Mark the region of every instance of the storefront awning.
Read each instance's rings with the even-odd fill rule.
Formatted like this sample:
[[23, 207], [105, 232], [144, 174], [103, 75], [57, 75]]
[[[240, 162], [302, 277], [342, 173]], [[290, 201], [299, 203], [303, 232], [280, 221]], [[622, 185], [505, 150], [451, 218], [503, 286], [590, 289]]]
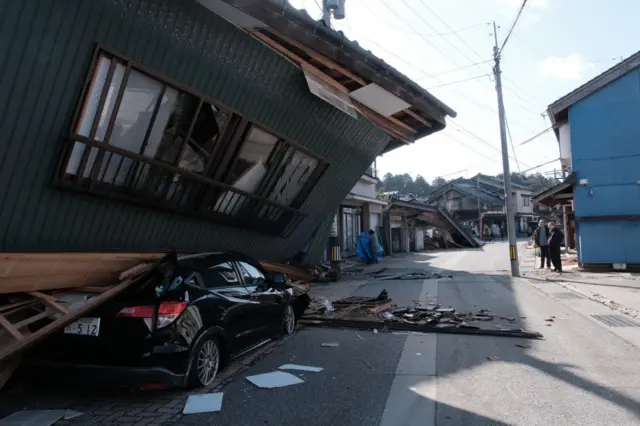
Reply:
[[534, 195], [532, 198], [533, 201], [546, 206], [551, 207], [560, 204], [567, 204], [573, 199], [574, 187], [577, 178], [575, 172], [572, 172], [563, 182], [538, 194]]

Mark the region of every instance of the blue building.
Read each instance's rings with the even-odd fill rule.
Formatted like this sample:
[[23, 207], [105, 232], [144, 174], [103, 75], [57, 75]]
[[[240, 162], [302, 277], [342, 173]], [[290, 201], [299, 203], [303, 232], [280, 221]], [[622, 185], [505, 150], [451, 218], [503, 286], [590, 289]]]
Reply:
[[[564, 169], [570, 176], [561, 184], [536, 196], [534, 200], [546, 205], [563, 204], [565, 222], [571, 235], [571, 229], [575, 229], [580, 264], [588, 268], [634, 269], [640, 267], [640, 51], [550, 105], [548, 109], [560, 146], [560, 155]], [[569, 217], [575, 214], [575, 224]]]

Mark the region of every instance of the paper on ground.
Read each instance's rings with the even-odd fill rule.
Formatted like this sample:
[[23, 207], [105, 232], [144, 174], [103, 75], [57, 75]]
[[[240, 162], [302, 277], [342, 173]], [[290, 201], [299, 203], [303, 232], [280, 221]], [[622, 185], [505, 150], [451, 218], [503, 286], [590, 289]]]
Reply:
[[188, 398], [183, 410], [183, 414], [194, 414], [210, 412], [216, 412], [221, 410], [223, 397], [223, 393], [219, 393], [190, 395]]
[[267, 389], [283, 387], [303, 383], [305, 382], [292, 374], [280, 371], [275, 372], [246, 377], [248, 378], [245, 378], [255, 385], [261, 388], [267, 388]]
[[0, 420], [0, 426], [50, 426], [52, 425], [65, 416], [66, 410], [25, 410], [16, 412]]
[[312, 372], [319, 372], [323, 370], [323, 368], [310, 366], [297, 365], [293, 364], [286, 364], [279, 367], [280, 370], [296, 370]]

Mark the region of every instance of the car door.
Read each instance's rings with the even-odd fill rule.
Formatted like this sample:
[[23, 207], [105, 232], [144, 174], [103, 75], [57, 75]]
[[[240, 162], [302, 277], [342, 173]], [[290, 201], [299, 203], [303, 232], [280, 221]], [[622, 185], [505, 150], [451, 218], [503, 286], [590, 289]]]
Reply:
[[267, 291], [266, 280], [266, 275], [258, 266], [247, 260], [237, 260], [236, 263], [240, 276], [244, 283], [248, 292], [250, 300], [257, 301], [260, 303], [260, 317], [255, 318], [257, 322], [256, 327], [263, 336], [270, 336], [280, 331], [282, 325], [283, 303], [282, 293], [279, 291]]
[[260, 309], [260, 302], [250, 300], [248, 292], [239, 276], [236, 267], [230, 259], [218, 258], [206, 262], [200, 271], [205, 288], [217, 298], [222, 309], [221, 318], [222, 325], [225, 330], [231, 351], [235, 353], [242, 351], [257, 343], [260, 338], [259, 330], [257, 330], [255, 318]]

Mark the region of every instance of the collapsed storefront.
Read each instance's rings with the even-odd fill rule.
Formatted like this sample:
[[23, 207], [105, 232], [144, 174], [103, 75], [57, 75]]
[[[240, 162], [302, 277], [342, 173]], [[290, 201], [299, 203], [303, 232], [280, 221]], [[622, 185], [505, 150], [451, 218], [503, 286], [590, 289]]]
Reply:
[[381, 241], [386, 253], [417, 251], [429, 248], [470, 247], [477, 247], [481, 245], [480, 241], [473, 237], [470, 230], [463, 226], [444, 210], [414, 202], [393, 200], [385, 210], [384, 215], [384, 225], [382, 229]]

